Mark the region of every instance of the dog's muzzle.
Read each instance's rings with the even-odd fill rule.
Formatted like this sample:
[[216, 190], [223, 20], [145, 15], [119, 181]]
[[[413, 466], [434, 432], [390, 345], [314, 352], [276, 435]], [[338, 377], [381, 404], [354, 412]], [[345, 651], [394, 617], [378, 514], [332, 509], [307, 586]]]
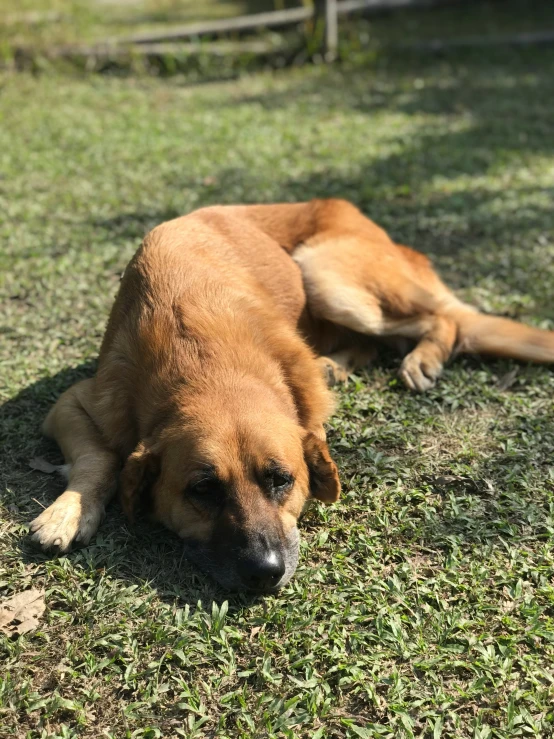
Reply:
[[293, 526], [284, 539], [280, 539], [278, 544], [270, 544], [263, 535], [258, 536], [256, 542], [236, 554], [232, 551], [228, 552], [226, 557], [216, 556], [214, 551], [207, 546], [185, 541], [185, 550], [189, 559], [210, 575], [220, 584], [228, 590], [264, 593], [276, 592], [290, 581], [298, 565], [300, 536], [297, 528]]

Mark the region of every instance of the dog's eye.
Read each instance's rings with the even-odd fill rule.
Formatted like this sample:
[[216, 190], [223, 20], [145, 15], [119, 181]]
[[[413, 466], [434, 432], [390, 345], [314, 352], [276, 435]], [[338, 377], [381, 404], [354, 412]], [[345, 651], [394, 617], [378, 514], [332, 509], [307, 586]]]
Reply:
[[216, 478], [212, 477], [206, 477], [191, 481], [186, 489], [187, 494], [192, 497], [197, 501], [212, 506], [217, 503], [222, 503], [224, 496], [224, 487], [222, 482]]
[[265, 479], [266, 485], [269, 489], [272, 495], [277, 496], [277, 497], [287, 492], [292, 486], [294, 482], [294, 478], [287, 471], [279, 469], [269, 468], [265, 474]]
[[292, 483], [292, 477], [281, 473], [273, 473], [271, 480], [273, 489], [279, 490], [290, 487]]

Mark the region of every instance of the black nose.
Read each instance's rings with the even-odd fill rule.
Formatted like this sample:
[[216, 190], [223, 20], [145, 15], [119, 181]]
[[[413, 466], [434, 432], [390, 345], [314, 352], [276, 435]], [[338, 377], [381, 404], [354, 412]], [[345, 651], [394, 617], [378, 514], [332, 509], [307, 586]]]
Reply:
[[240, 561], [238, 567], [240, 576], [246, 587], [252, 590], [261, 591], [265, 591], [273, 589], [277, 586], [285, 573], [285, 563], [282, 555], [277, 549], [267, 549], [261, 552], [250, 553]]

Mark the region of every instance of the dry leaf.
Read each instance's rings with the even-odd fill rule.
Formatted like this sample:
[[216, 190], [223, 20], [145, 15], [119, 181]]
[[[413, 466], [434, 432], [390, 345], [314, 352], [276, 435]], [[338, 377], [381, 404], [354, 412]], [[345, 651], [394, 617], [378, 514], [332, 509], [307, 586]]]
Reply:
[[39, 626], [39, 619], [45, 611], [44, 592], [35, 589], [31, 589], [15, 595], [8, 599], [0, 603], [0, 631], [10, 636], [14, 636], [24, 634], [35, 629]]
[[434, 478], [433, 482], [438, 485], [448, 485], [453, 484], [457, 482], [465, 482], [468, 478], [463, 476], [453, 475], [443, 475], [438, 477]]
[[495, 488], [494, 484], [491, 480], [487, 479], [483, 479], [483, 481], [487, 488], [490, 493], [495, 493]]
[[250, 632], [249, 641], [252, 642], [254, 638], [264, 627], [263, 625], [261, 626], [253, 627]]
[[517, 375], [520, 368], [516, 367], [510, 371], [500, 378], [497, 384], [497, 388], [502, 391], [509, 389], [516, 381]]
[[58, 471], [58, 466], [52, 464], [40, 457], [37, 457], [30, 460], [29, 465], [32, 469], [48, 474], [51, 474]]

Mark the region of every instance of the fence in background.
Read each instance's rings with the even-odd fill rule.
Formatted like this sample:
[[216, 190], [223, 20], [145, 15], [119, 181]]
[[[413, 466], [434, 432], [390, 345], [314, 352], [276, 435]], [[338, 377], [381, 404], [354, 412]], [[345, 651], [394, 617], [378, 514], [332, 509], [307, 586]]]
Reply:
[[336, 57], [338, 45], [338, 17], [356, 11], [379, 11], [419, 6], [426, 6], [451, 3], [455, 0], [316, 0], [312, 6], [303, 6], [225, 19], [185, 25], [162, 32], [143, 33], [131, 35], [118, 39], [119, 43], [142, 45], [188, 39], [197, 37], [301, 23], [310, 20], [314, 20], [314, 33], [319, 25], [318, 20], [323, 23], [324, 31], [322, 37], [324, 58], [330, 62]]

